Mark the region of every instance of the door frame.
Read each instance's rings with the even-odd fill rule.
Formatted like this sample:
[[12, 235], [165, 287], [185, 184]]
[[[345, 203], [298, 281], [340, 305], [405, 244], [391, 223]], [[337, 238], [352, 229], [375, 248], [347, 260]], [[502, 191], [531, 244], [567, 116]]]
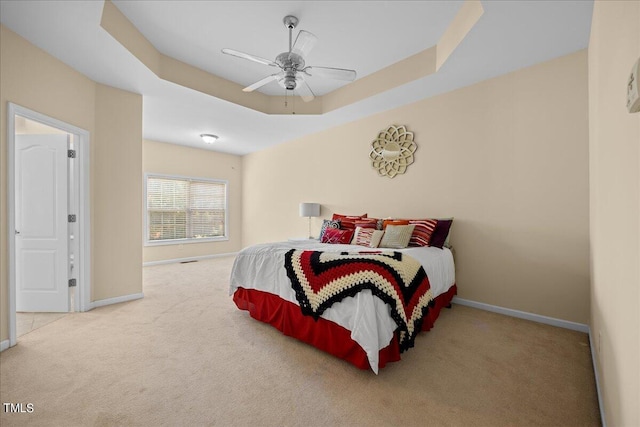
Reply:
[[16, 271], [15, 236], [15, 208], [16, 204], [15, 185], [15, 116], [18, 115], [59, 129], [77, 136], [77, 143], [74, 147], [77, 153], [73, 168], [75, 178], [70, 189], [70, 195], [75, 201], [77, 223], [75, 264], [77, 268], [77, 285], [74, 290], [74, 311], [83, 312], [91, 309], [90, 237], [90, 133], [85, 130], [21, 106], [9, 102], [7, 112], [7, 179], [8, 184], [7, 193], [7, 212], [8, 226], [7, 233], [9, 261], [9, 347], [13, 346], [17, 343], [16, 328]]

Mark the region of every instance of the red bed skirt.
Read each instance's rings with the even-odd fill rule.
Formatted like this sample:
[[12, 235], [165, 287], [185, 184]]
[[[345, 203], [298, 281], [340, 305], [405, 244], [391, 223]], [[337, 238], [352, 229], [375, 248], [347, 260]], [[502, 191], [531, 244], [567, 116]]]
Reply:
[[[303, 315], [298, 305], [284, 300], [273, 294], [253, 289], [238, 288], [233, 296], [233, 300], [239, 309], [248, 311], [253, 318], [272, 325], [286, 335], [307, 343], [317, 348], [349, 362], [361, 369], [370, 369], [369, 361], [365, 352], [356, 342], [352, 340], [350, 331], [335, 323], [322, 318], [315, 321], [312, 317]], [[448, 291], [435, 299], [435, 305], [431, 307], [423, 323], [422, 330], [427, 331], [432, 328], [442, 308], [448, 306], [458, 290], [455, 283]], [[379, 351], [379, 368], [383, 368], [388, 362], [401, 360], [398, 341], [395, 336], [389, 345]]]

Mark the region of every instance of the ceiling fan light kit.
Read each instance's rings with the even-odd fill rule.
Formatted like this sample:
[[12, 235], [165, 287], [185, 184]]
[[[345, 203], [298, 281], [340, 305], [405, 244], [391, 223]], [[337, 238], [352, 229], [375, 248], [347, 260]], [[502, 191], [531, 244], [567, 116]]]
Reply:
[[318, 39], [315, 35], [307, 31], [301, 30], [293, 43], [293, 31], [297, 26], [299, 21], [297, 17], [290, 15], [283, 17], [283, 23], [289, 31], [289, 51], [278, 54], [274, 61], [231, 49], [222, 49], [222, 53], [274, 67], [278, 67], [281, 71], [266, 77], [243, 89], [244, 92], [251, 92], [273, 81], [277, 81], [286, 90], [297, 90], [303, 101], [309, 102], [316, 98], [303, 75], [347, 81], [354, 81], [357, 75], [355, 70], [328, 67], [306, 66], [305, 58], [315, 45]]

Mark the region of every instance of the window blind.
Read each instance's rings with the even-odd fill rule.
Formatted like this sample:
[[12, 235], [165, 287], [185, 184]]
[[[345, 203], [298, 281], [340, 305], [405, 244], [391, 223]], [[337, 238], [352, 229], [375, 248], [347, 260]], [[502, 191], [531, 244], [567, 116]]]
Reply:
[[215, 238], [226, 237], [226, 182], [191, 178], [183, 178], [160, 176], [147, 176], [147, 241], [165, 241], [169, 240]]

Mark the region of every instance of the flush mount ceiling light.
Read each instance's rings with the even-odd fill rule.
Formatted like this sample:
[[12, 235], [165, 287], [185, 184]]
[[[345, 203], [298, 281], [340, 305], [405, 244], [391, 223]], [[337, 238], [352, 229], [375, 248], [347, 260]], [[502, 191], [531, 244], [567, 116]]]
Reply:
[[214, 143], [219, 137], [217, 135], [209, 134], [201, 134], [200, 136], [203, 140], [205, 143], [210, 144]]

